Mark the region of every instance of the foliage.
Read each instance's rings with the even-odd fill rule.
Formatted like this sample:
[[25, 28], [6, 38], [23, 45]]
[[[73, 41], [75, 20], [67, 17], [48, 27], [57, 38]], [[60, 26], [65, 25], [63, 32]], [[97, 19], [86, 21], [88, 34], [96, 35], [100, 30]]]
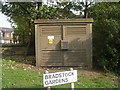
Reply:
[[[58, 2], [57, 1], [57, 5], [55, 5], [55, 8], [57, 8], [57, 11], [59, 15], [59, 18], [65, 19], [69, 18], [67, 19], [72, 18], [78, 18], [82, 17], [82, 11], [81, 11], [83, 7], [82, 6], [83, 2], [75, 2], [77, 3], [73, 2], [60, 2], [62, 3]], [[79, 11], [79, 14], [77, 15], [74, 14], [73, 11], [76, 12], [74, 11]]]
[[112, 71], [116, 73], [120, 74], [120, 68], [118, 67], [118, 63], [120, 59], [120, 54], [119, 56], [120, 50], [119, 51], [120, 47], [120, 4], [118, 3], [98, 3], [92, 7], [89, 8], [89, 17], [93, 17], [94, 18], [93, 33], [93, 47], [94, 51], [93, 49], [94, 60], [97, 60], [98, 65], [102, 68], [107, 71]]
[[[71, 10], [71, 9], [75, 10], [79, 10], [83, 7], [79, 5], [79, 4], [67, 2], [63, 3], [57, 3], [57, 5], [53, 5], [51, 6], [47, 5], [43, 5], [39, 2], [20, 2], [22, 3], [18, 2], [7, 2], [3, 4], [2, 3], [2, 7], [1, 11], [10, 18], [10, 22], [14, 24], [11, 25], [13, 25], [15, 32], [14, 37], [15, 35], [14, 40], [16, 40], [16, 36], [19, 36], [19, 41], [22, 43], [28, 43], [30, 41], [32, 44], [34, 41], [34, 20], [37, 19], [52, 19], [69, 18], [76, 18], [81, 16], [79, 15], [75, 15]], [[32, 33], [31, 34], [31, 35], [28, 34]]]
[[[20, 2], [16, 3], [18, 2], [14, 3], [16, 2], [12, 3], [13, 2], [9, 3], [6, 2], [6, 3], [2, 5], [2, 10], [1, 8], [2, 13], [3, 13], [9, 17], [10, 18], [10, 22], [13, 23], [13, 27], [15, 28], [15, 35], [13, 36], [19, 36], [20, 41], [24, 43], [25, 43], [25, 38], [30, 38], [29, 36], [29, 32], [32, 32], [33, 37], [34, 35], [34, 31], [33, 27], [34, 28], [32, 23], [33, 17], [29, 12], [33, 12], [32, 7], [34, 7], [34, 5], [30, 3], [18, 3]], [[30, 40], [26, 40], [26, 42], [28, 41]], [[20, 39], [22, 38], [23, 40]]]
[[8, 44], [2, 44], [2, 47], [17, 47], [20, 46], [18, 47], [24, 46], [26, 45], [20, 44], [7, 43]]
[[[74, 7], [75, 5], [74, 3], [63, 3], [65, 4], [58, 3], [57, 6], [61, 6], [60, 7], [56, 7], [56, 5], [49, 6], [50, 5], [42, 5], [42, 3], [40, 2], [7, 2], [3, 4], [2, 3], [2, 7], [1, 11], [10, 18], [10, 22], [13, 23], [12, 25], [15, 31], [14, 38], [13, 37], [14, 41], [15, 42], [19, 41], [19, 42], [27, 45], [27, 48], [31, 48], [31, 46], [34, 50], [35, 48], [35, 35], [34, 31], [35, 33], [34, 20], [37, 19], [55, 19], [64, 18], [62, 19], [67, 18], [71, 18], [75, 17], [77, 18], [81, 15], [76, 15], [70, 10], [73, 9], [72, 5], [74, 4]], [[78, 8], [79, 6], [79, 5], [76, 7], [75, 6], [74, 8], [75, 11], [75, 7], [77, 10], [80, 9], [82, 9], [80, 8], [82, 7]], [[63, 6], [64, 4], [64, 8], [60, 8]], [[34, 55], [35, 53], [35, 49], [33, 53]]]

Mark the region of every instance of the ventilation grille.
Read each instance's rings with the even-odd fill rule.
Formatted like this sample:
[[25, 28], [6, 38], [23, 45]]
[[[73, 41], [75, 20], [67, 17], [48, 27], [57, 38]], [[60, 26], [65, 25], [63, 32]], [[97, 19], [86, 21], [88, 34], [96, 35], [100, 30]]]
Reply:
[[84, 27], [67, 27], [66, 34], [69, 35], [77, 35], [86, 34], [86, 28]]
[[68, 52], [66, 56], [66, 61], [75, 63], [78, 62], [79, 63], [81, 61], [85, 61], [87, 59], [86, 52], [87, 51], [78, 52], [74, 51], [76, 52]]
[[55, 26], [57, 27], [53, 26], [48, 26], [50, 27], [42, 27], [42, 31], [41, 29], [42, 33], [42, 35], [61, 35], [61, 27]]
[[48, 63], [52, 62], [50, 63], [57, 62], [61, 62], [62, 58], [62, 56], [61, 51], [42, 51], [42, 58], [43, 62], [50, 62]]
[[41, 66], [62, 66], [62, 59], [63, 61], [62, 55], [60, 51], [42, 51], [42, 55]]

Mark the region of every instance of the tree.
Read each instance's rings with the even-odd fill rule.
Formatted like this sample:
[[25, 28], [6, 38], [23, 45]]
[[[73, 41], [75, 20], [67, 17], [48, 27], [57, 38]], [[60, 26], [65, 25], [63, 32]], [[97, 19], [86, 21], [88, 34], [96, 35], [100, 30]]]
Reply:
[[[73, 18], [77, 17], [75, 18], [79, 17], [75, 15], [71, 10], [71, 9], [76, 10], [78, 10], [82, 8], [81, 5], [79, 8], [79, 5], [75, 5], [75, 3], [57, 3], [57, 7], [56, 5], [48, 6], [50, 5], [42, 5], [42, 3], [40, 2], [20, 2], [22, 3], [18, 2], [7, 2], [3, 4], [2, 5], [2, 10], [1, 8], [2, 13], [3, 13], [9, 17], [10, 17], [10, 22], [13, 23], [13, 26], [15, 29], [16, 36], [19, 36], [19, 39], [21, 43], [27, 44], [27, 47], [32, 46], [34, 47], [35, 45], [34, 40], [35, 42], [34, 37], [35, 35], [34, 30], [35, 32], [34, 27], [34, 20], [37, 19], [52, 19], [69, 18]], [[60, 8], [63, 6], [64, 6], [64, 8]]]
[[26, 2], [28, 3], [22, 2], [23, 3], [15, 2], [17, 3], [9, 2], [11, 3], [6, 2], [6, 3], [2, 5], [2, 10], [1, 8], [2, 13], [3, 13], [9, 17], [10, 17], [10, 22], [14, 23], [13, 24], [14, 29], [15, 27], [15, 35], [17, 35], [13, 37], [19, 36], [19, 38], [20, 42], [27, 45], [27, 49], [30, 45], [34, 46], [33, 42], [34, 44], [34, 21], [36, 17], [35, 18], [34, 13], [38, 13], [36, 11], [40, 6], [40, 2], [38, 6], [38, 3], [34, 3]]
[[119, 51], [120, 45], [120, 4], [118, 3], [110, 3], [106, 2], [108, 3], [98, 3], [93, 6], [89, 8], [89, 17], [93, 17], [94, 18], [93, 31], [93, 53], [95, 62], [97, 60], [98, 65], [102, 68], [107, 71], [112, 71], [117, 73], [120, 74], [118, 64], [120, 57], [119, 52], [120, 54], [120, 49]]

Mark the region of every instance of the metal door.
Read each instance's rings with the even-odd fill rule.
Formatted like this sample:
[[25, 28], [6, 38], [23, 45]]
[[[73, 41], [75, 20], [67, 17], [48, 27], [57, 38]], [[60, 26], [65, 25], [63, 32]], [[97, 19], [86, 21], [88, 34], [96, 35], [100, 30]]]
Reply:
[[[64, 26], [60, 25], [62, 26], [40, 26], [40, 38], [39, 36], [40, 42], [40, 54], [41, 66], [85, 66], [87, 65], [88, 57], [88, 52], [87, 54], [88, 47], [87, 49], [88, 45], [87, 38], [89, 33], [87, 29], [87, 25], [77, 25], [79, 26], [72, 25], [68, 26], [62, 25]], [[66, 50], [62, 50], [61, 47], [61, 40], [62, 40], [68, 41], [68, 45], [70, 47]], [[49, 39], [53, 39], [51, 43], [49, 40]]]
[[68, 50], [64, 52], [64, 66], [85, 66], [87, 63], [87, 58], [88, 60], [87, 55], [87, 44], [88, 44], [86, 40], [87, 40], [88, 32], [86, 26], [87, 25], [81, 25], [77, 26], [71, 25], [73, 26], [63, 26], [63, 33], [64, 31], [63, 36], [64, 36], [63, 39], [67, 41], [68, 41], [69, 48]]
[[41, 32], [40, 39], [41, 40], [40, 43], [41, 41], [40, 45], [41, 51], [40, 50], [41, 54], [41, 57], [40, 55], [41, 61], [41, 66], [63, 66], [63, 59], [64, 61], [63, 57], [63, 53], [61, 51], [60, 45], [60, 41], [62, 38], [62, 27], [60, 26], [40, 26], [40, 34]]

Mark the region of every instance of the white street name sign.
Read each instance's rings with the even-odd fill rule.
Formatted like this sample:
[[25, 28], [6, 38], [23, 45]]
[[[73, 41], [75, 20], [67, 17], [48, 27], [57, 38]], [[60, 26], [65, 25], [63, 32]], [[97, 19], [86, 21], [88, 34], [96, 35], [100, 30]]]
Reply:
[[58, 85], [70, 83], [77, 82], [77, 70], [72, 70], [74, 71], [67, 71], [61, 72], [51, 73], [45, 74], [43, 75], [43, 79], [44, 87], [48, 87]]

